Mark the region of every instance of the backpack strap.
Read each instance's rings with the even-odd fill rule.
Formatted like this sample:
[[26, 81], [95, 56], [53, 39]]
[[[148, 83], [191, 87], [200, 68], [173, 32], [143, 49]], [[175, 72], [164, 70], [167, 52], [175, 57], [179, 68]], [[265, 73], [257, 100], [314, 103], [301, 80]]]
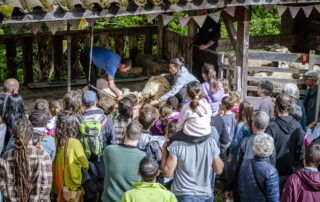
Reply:
[[81, 123], [84, 119], [83, 115], [81, 114], [77, 116], [76, 121], [76, 123], [79, 127]]
[[108, 121], [108, 116], [104, 115], [102, 116], [101, 116], [99, 120], [101, 124], [101, 129], [103, 129], [106, 125]]
[[251, 166], [253, 173], [254, 178], [257, 185], [258, 185], [259, 189], [263, 194], [266, 198], [268, 202], [268, 200], [267, 195], [265, 190], [261, 184], [259, 182], [257, 178], [256, 169], [255, 162], [254, 164], [254, 159], [251, 159]]

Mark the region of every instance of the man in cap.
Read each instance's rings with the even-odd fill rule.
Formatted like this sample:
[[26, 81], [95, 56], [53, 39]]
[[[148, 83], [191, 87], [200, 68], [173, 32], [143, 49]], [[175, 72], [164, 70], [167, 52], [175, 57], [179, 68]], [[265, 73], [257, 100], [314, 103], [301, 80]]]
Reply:
[[304, 78], [305, 83], [308, 88], [306, 94], [304, 98], [304, 105], [306, 112], [306, 125], [308, 125], [313, 122], [317, 120], [315, 120], [316, 106], [317, 98], [318, 84], [317, 86], [318, 78], [318, 72], [315, 70], [310, 70], [305, 73]]
[[[103, 152], [104, 148], [108, 145], [115, 144], [115, 132], [113, 124], [104, 113], [104, 111], [96, 106], [98, 101], [96, 93], [93, 91], [89, 90], [82, 93], [82, 102], [86, 109], [85, 112], [80, 115], [77, 121], [80, 128], [80, 134], [78, 138], [82, 143], [86, 153], [87, 157], [90, 162], [90, 169], [94, 176], [94, 179], [98, 179], [102, 184], [103, 182], [105, 173], [105, 169], [103, 159]], [[91, 148], [97, 148], [101, 148], [100, 154], [96, 154]], [[90, 140], [90, 136], [99, 137], [99, 141], [98, 142]], [[90, 147], [91, 154], [87, 153], [87, 147]], [[86, 138], [87, 145], [83, 143]], [[98, 120], [102, 124], [96, 124]], [[96, 134], [97, 130], [101, 134]], [[81, 130], [81, 128], [85, 128], [85, 130]], [[87, 134], [89, 130], [90, 134]], [[94, 143], [96, 145], [90, 145]]]

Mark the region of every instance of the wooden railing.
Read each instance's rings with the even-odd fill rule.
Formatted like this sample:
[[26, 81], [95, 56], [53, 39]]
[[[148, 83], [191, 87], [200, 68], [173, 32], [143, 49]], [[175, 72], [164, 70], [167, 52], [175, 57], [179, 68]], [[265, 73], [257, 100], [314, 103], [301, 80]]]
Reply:
[[[21, 43], [22, 48], [23, 68], [23, 82], [27, 83], [35, 81], [47, 81], [51, 67], [50, 63], [53, 63], [54, 69], [54, 80], [62, 80], [67, 67], [67, 62], [63, 48], [64, 50], [63, 40], [67, 40], [68, 33], [71, 35], [71, 58], [72, 72], [71, 74], [73, 79], [79, 78], [79, 60], [81, 48], [90, 46], [91, 32], [90, 30], [68, 31], [57, 32], [54, 36], [50, 33], [38, 33], [37, 35], [29, 34], [5, 35], [1, 35], [0, 40], [0, 45], [4, 43], [6, 50], [6, 69], [7, 77], [13, 77], [17, 78], [17, 49]], [[110, 48], [119, 54], [120, 56], [129, 55], [130, 58], [134, 58], [137, 53], [152, 53], [152, 47], [157, 43], [153, 39], [153, 35], [157, 34], [157, 26], [143, 26], [141, 27], [102, 29], [94, 29], [94, 45]], [[38, 59], [39, 67], [39, 75], [34, 75], [34, 61]], [[37, 54], [34, 55], [34, 48], [38, 49]]]
[[[260, 81], [267, 80], [273, 83], [277, 82], [282, 84], [289, 83], [294, 83], [297, 85], [304, 83], [303, 79], [297, 79], [289, 78], [290, 74], [294, 73], [302, 75], [309, 69], [313, 69], [315, 65], [320, 64], [320, 55], [316, 55], [312, 50], [309, 54], [295, 53], [282, 53], [276, 52], [254, 51], [249, 51], [249, 60], [260, 60], [269, 61], [300, 63], [301, 65], [305, 57], [305, 62], [308, 63], [308, 69], [282, 68], [277, 67], [261, 66], [248, 66], [248, 71], [261, 72], [267, 72], [286, 73], [282, 78], [277, 78], [270, 76], [266, 77], [256, 76], [255, 75], [247, 76], [247, 80], [256, 83]], [[241, 71], [240, 67], [231, 65], [221, 65], [222, 70], [221, 73], [220, 78], [225, 78], [229, 80], [235, 91], [241, 89], [240, 84], [241, 78]], [[250, 82], [246, 89], [241, 90], [248, 91], [257, 91], [257, 85], [250, 85]], [[281, 93], [283, 88], [274, 88], [273, 91], [275, 93]], [[306, 91], [304, 90], [300, 90], [300, 95], [304, 95]]]

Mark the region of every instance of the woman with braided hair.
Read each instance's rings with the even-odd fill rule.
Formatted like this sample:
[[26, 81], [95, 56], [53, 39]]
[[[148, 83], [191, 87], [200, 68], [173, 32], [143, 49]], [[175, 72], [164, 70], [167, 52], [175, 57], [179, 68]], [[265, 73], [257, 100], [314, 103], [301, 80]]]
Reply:
[[[89, 169], [89, 163], [87, 158], [84, 152], [81, 142], [76, 138], [78, 134], [78, 127], [76, 124], [76, 117], [69, 111], [63, 111], [57, 118], [55, 134], [57, 138], [57, 151], [55, 159], [53, 163], [53, 191], [57, 196], [63, 186], [69, 188], [70, 191], [77, 191], [81, 186], [82, 177], [81, 168]], [[65, 145], [67, 145], [66, 160], [65, 157]]]
[[50, 193], [52, 181], [52, 165], [50, 157], [45, 151], [37, 148], [33, 145], [33, 129], [26, 117], [23, 116], [22, 118], [18, 119], [12, 130], [12, 134], [14, 139], [15, 147], [4, 154], [0, 162], [0, 190], [2, 193], [5, 201], [18, 201], [22, 202], [29, 201], [50, 201]]

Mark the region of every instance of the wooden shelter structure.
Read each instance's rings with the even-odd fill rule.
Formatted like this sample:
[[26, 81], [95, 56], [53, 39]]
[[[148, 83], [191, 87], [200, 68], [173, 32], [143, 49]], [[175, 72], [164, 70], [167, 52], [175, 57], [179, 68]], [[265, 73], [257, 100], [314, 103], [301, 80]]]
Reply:
[[[282, 5], [299, 6], [320, 5], [320, 0], [201, 0], [182, 0], [178, 1], [170, 0], [53, 0], [3, 0], [0, 4], [0, 24], [18, 25], [22, 23], [48, 23], [86, 19], [94, 19], [100, 17], [110, 17], [149, 14], [170, 13], [176, 11], [189, 11], [190, 16], [198, 15], [195, 10], [215, 8], [222, 9], [230, 7], [236, 7], [234, 18], [223, 11], [221, 15], [227, 29], [230, 38], [220, 40], [218, 50], [235, 50], [236, 56], [236, 65], [240, 67], [241, 81], [238, 82], [244, 93], [247, 89], [249, 48], [254, 49], [264, 48], [276, 42], [297, 51], [305, 51], [311, 49], [320, 52], [320, 14], [314, 9], [308, 18], [304, 17], [301, 10], [293, 21], [290, 17], [290, 12], [286, 11], [282, 18], [281, 35], [249, 37], [249, 26], [251, 18], [251, 8], [255, 5]], [[24, 83], [32, 83], [35, 77], [32, 64], [35, 59], [39, 60], [40, 75], [38, 81], [47, 81], [49, 73], [49, 59], [53, 59], [55, 80], [62, 80], [66, 67], [63, 57], [63, 40], [68, 39], [69, 74], [73, 78], [79, 78], [79, 47], [90, 45], [91, 30], [58, 31], [55, 35], [49, 33], [0, 35], [0, 45], [4, 44], [6, 48], [7, 77], [17, 77], [17, 45], [21, 43], [23, 52], [23, 63]], [[114, 49], [120, 56], [124, 56], [125, 46], [128, 50], [131, 58], [136, 50], [145, 53], [152, 53], [152, 45], [157, 44], [157, 55], [167, 59], [183, 56], [188, 59], [186, 63], [190, 64], [191, 54], [186, 40], [197, 33], [197, 24], [191, 20], [188, 25], [188, 36], [182, 35], [171, 31], [163, 26], [161, 15], [157, 17], [157, 26], [147, 26], [126, 28], [98, 29], [93, 30], [96, 45], [110, 47], [110, 37], [115, 39]], [[34, 42], [38, 48], [38, 58], [33, 57]], [[52, 47], [49, 51], [48, 41], [52, 42]], [[237, 21], [237, 29], [232, 23]], [[137, 47], [141, 42], [143, 48]]]

